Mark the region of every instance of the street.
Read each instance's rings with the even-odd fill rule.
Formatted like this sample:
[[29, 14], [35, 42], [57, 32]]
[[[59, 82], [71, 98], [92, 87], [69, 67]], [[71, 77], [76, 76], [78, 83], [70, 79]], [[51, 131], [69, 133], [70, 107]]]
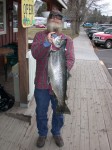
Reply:
[[103, 61], [108, 70], [112, 77], [112, 49], [105, 49], [104, 46], [96, 47], [95, 45], [94, 48], [96, 54], [99, 58], [99, 59]]

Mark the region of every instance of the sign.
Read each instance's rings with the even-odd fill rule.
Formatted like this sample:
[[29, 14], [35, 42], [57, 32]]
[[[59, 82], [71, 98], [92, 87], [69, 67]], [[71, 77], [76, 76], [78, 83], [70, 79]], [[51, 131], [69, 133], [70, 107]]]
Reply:
[[34, 0], [22, 0], [22, 4], [21, 2], [22, 8], [22, 25], [24, 28], [32, 26], [34, 23]]

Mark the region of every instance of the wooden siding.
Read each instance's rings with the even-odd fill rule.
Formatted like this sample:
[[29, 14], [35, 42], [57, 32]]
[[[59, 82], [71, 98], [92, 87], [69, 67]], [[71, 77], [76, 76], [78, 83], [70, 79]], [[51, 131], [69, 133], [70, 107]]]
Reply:
[[[0, 46], [1, 48], [4, 44], [5, 45], [9, 44], [13, 42], [17, 42], [17, 33], [13, 33], [13, 15], [11, 11], [9, 10], [9, 6], [13, 6], [13, 0], [6, 0], [6, 25], [7, 23], [6, 28], [6, 34], [0, 35]], [[12, 23], [12, 25], [10, 28], [10, 22]], [[10, 15], [12, 17], [10, 21], [10, 19]]]

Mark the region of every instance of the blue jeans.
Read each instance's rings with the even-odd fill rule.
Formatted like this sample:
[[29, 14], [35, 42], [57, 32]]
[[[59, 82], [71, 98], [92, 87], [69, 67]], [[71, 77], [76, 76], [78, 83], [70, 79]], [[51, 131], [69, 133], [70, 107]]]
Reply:
[[56, 108], [57, 102], [54, 96], [49, 94], [49, 90], [37, 89], [35, 89], [34, 96], [35, 96], [36, 104], [36, 117], [38, 132], [40, 136], [47, 136], [48, 130], [47, 124], [48, 120], [47, 115], [50, 99], [51, 101], [53, 111], [52, 118], [52, 126], [51, 133], [54, 135], [60, 135], [60, 131], [64, 123], [64, 118], [63, 114], [57, 114], [56, 112]]

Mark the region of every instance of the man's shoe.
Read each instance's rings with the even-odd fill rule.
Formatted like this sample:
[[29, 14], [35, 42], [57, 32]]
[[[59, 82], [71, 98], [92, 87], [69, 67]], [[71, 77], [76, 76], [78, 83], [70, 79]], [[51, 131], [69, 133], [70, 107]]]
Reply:
[[64, 146], [64, 143], [62, 138], [59, 134], [58, 136], [53, 136], [54, 139], [57, 146], [60, 147]]
[[37, 147], [41, 148], [42, 147], [45, 145], [46, 136], [39, 136], [37, 142]]

